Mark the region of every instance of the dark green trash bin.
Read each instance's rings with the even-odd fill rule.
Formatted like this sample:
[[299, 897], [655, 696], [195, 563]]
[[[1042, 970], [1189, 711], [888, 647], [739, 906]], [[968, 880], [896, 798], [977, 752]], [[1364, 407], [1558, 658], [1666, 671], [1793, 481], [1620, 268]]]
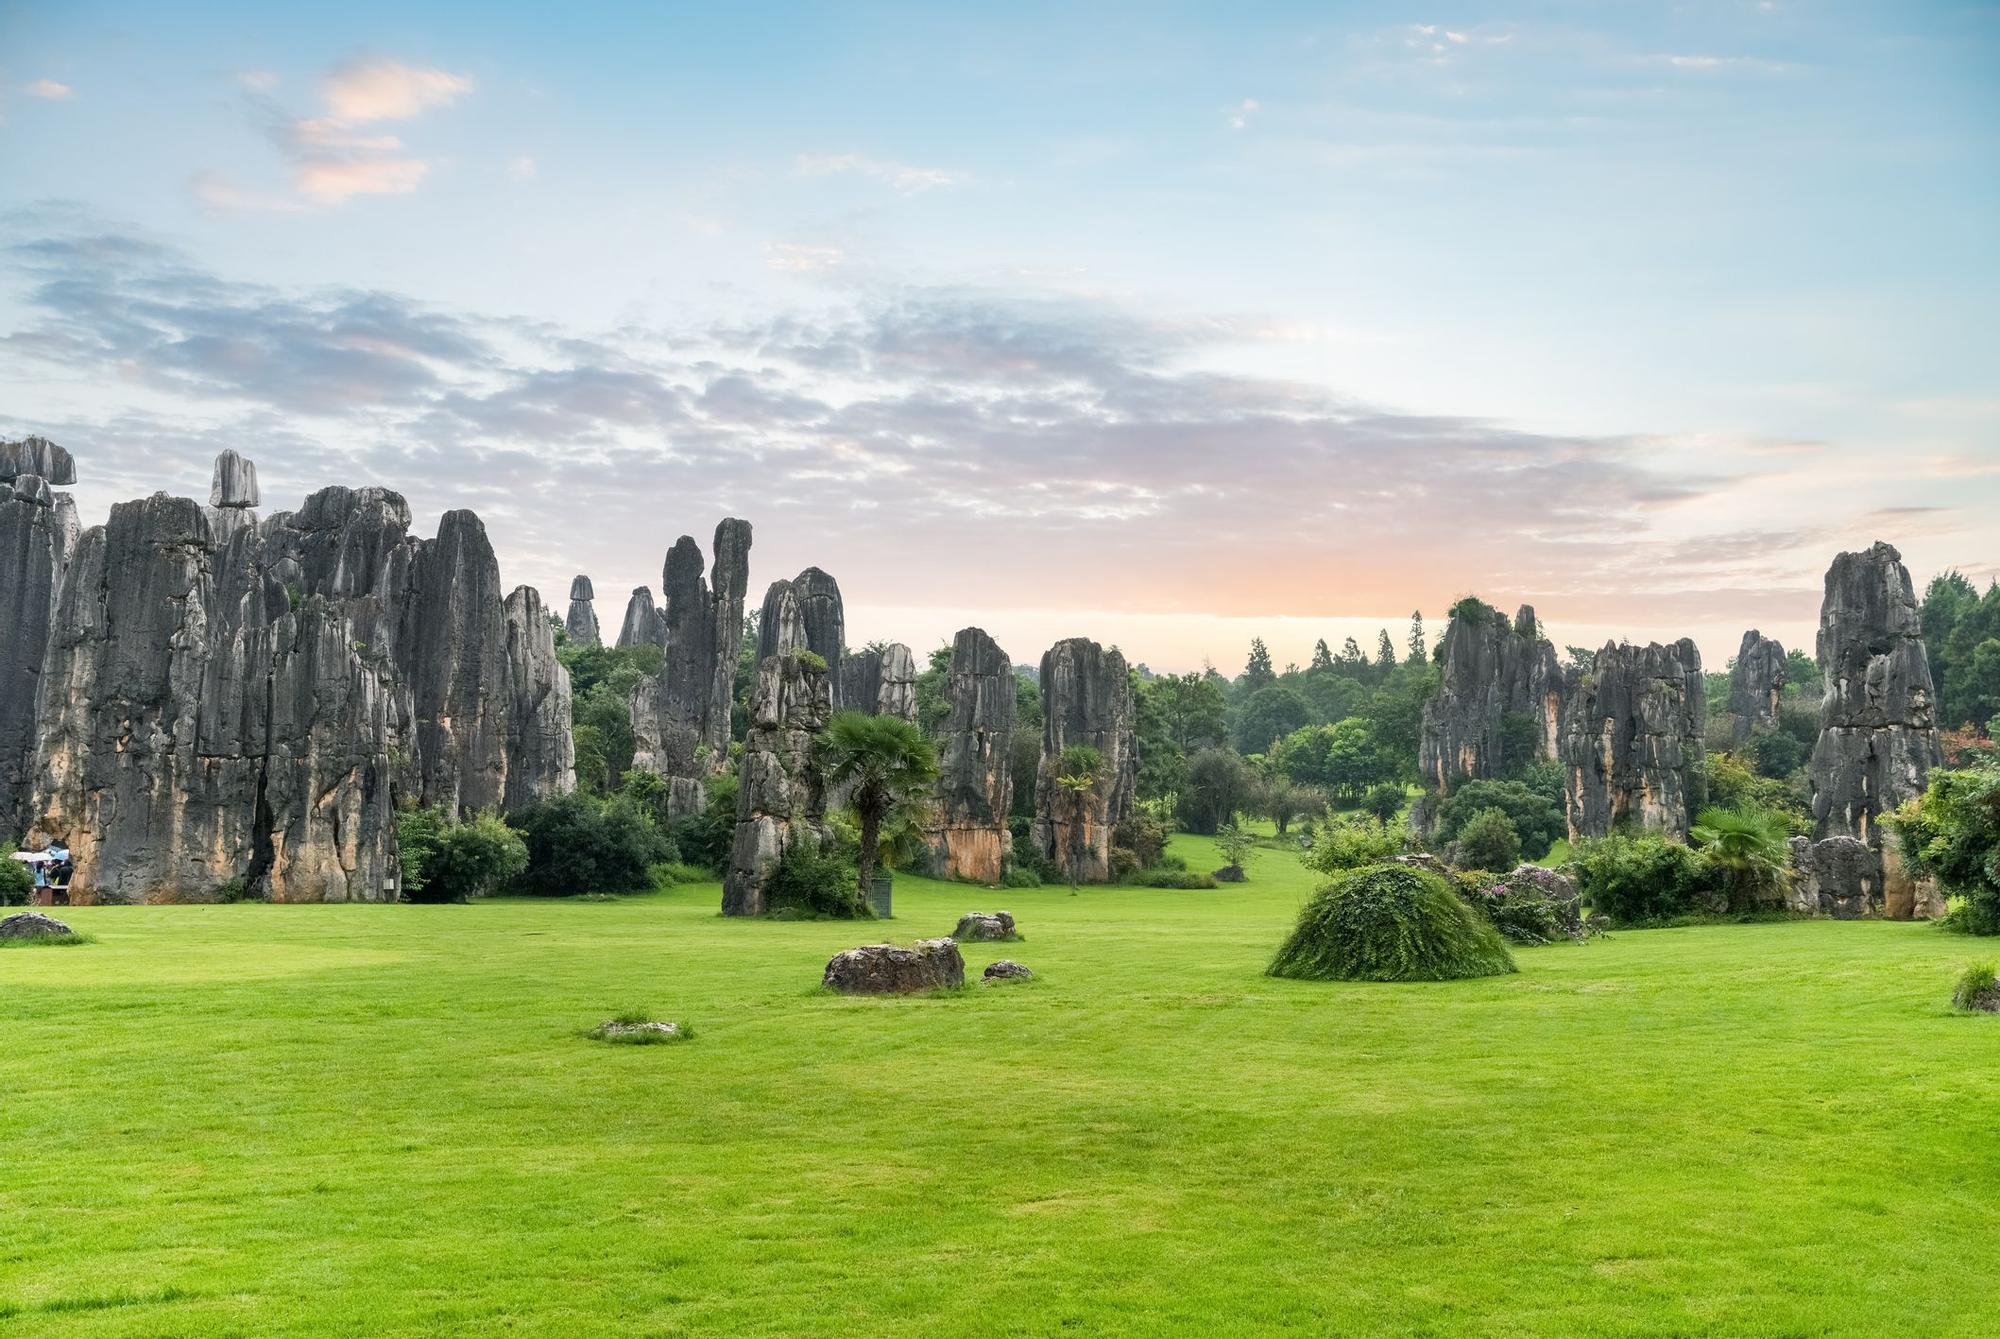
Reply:
[[872, 877], [868, 900], [874, 915], [879, 919], [892, 919], [892, 901], [893, 875], [889, 873], [877, 873]]

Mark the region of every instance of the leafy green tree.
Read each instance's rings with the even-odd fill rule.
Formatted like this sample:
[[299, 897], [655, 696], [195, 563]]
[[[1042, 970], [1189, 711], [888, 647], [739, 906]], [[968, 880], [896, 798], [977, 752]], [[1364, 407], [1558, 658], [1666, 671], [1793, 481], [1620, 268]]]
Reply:
[[1465, 868], [1502, 873], [1510, 871], [1521, 861], [1521, 843], [1514, 824], [1505, 812], [1497, 807], [1477, 810], [1462, 828], [1454, 848], [1460, 865]]
[[[682, 853], [661, 829], [649, 805], [629, 793], [606, 801], [580, 791], [548, 798], [508, 815], [507, 824], [520, 834], [526, 858], [519, 880], [521, 889], [537, 895], [558, 896], [590, 892], [636, 892], [650, 888], [652, 866], [678, 858]], [[729, 828], [733, 837], [733, 788]]]
[[1693, 914], [1713, 914], [1726, 910], [1727, 903], [1715, 871], [1700, 853], [1681, 843], [1653, 834], [1613, 834], [1579, 843], [1572, 863], [1585, 902], [1616, 924], [1635, 925], [1666, 921]]
[[1272, 686], [1251, 694], [1244, 705], [1236, 727], [1236, 743], [1239, 751], [1246, 754], [1263, 752], [1275, 741], [1306, 725], [1311, 718], [1311, 712], [1302, 696], [1291, 688]]
[[1326, 796], [1314, 787], [1300, 786], [1281, 772], [1262, 781], [1254, 790], [1256, 810], [1272, 820], [1279, 836], [1286, 836], [1290, 822], [1298, 817], [1319, 812], [1326, 807]]
[[914, 690], [918, 722], [929, 736], [936, 738], [942, 735], [950, 715], [950, 707], [946, 694], [952, 650], [950, 643], [932, 650], [924, 669], [919, 673]]
[[1376, 663], [1376, 667], [1381, 673], [1385, 674], [1397, 665], [1397, 659], [1393, 644], [1386, 628], [1379, 630]]
[[1426, 635], [1422, 613], [1418, 610], [1413, 612], [1407, 644], [1407, 656], [1405, 664], [1421, 666], [1428, 662]]
[[1407, 794], [1400, 785], [1382, 784], [1371, 788], [1364, 797], [1361, 808], [1384, 823], [1392, 821], [1401, 813], [1407, 802]]
[[1165, 744], [1184, 756], [1223, 743], [1228, 735], [1227, 700], [1219, 681], [1191, 672], [1186, 674], [1161, 676], [1138, 686], [1138, 705], [1141, 730], [1144, 734], [1149, 714], [1153, 722], [1152, 741]]
[[880, 851], [883, 826], [895, 811], [922, 802], [937, 777], [938, 765], [935, 748], [918, 727], [898, 717], [843, 710], [832, 718], [817, 744], [829, 789], [847, 790], [860, 827], [859, 889], [866, 896]]
[[1271, 657], [1264, 641], [1259, 637], [1253, 639], [1243, 676], [1239, 682], [1242, 691], [1246, 694], [1253, 694], [1274, 684], [1276, 676]]
[[1330, 672], [1333, 668], [1333, 659], [1329, 646], [1323, 637], [1316, 641], [1314, 652], [1309, 667], [1309, 672], [1318, 673]]
[[1225, 862], [1226, 868], [1239, 874], [1243, 871], [1254, 849], [1254, 836], [1247, 830], [1232, 822], [1221, 826], [1216, 833], [1216, 845]]
[[490, 894], [525, 870], [529, 856], [519, 836], [492, 814], [479, 814], [468, 819], [441, 827], [423, 864], [420, 888], [408, 894], [413, 902], [465, 902]]
[[1890, 820], [1904, 857], [1913, 869], [1935, 876], [1946, 893], [1965, 899], [1944, 921], [1948, 929], [1983, 935], [2000, 934], [2000, 764], [1990, 762], [1974, 768], [1931, 772], [1926, 793], [1902, 806]]
[[1198, 752], [1189, 760], [1187, 788], [1179, 796], [1178, 818], [1189, 831], [1203, 835], [1212, 835], [1252, 803], [1254, 796], [1253, 778], [1241, 758], [1226, 748], [1212, 748]]
[[1567, 822], [1559, 792], [1553, 795], [1543, 787], [1520, 780], [1477, 780], [1466, 780], [1439, 805], [1437, 835], [1444, 843], [1456, 840], [1476, 813], [1493, 808], [1505, 814], [1513, 825], [1522, 849], [1532, 860], [1542, 857], [1556, 840], [1567, 835]]

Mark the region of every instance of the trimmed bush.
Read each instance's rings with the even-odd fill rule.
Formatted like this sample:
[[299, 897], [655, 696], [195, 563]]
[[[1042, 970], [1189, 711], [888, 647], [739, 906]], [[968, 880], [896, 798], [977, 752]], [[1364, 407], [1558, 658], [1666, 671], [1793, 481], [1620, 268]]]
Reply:
[[1514, 824], [1505, 811], [1496, 807], [1479, 810], [1464, 824], [1454, 848], [1458, 857], [1456, 863], [1463, 867], [1492, 872], [1512, 870], [1521, 860], [1521, 844]]
[[1494, 927], [1467, 906], [1438, 875], [1404, 864], [1386, 863], [1361, 868], [1332, 881], [1305, 905], [1294, 930], [1268, 968], [1269, 975], [1299, 979], [1389, 981], [1448, 980], [1504, 974], [1516, 970], [1512, 956]]
[[1186, 869], [1184, 860], [1179, 867], [1158, 866], [1136, 871], [1125, 881], [1128, 885], [1167, 889], [1185, 890], [1212, 889], [1219, 886], [1215, 878], [1210, 875]]

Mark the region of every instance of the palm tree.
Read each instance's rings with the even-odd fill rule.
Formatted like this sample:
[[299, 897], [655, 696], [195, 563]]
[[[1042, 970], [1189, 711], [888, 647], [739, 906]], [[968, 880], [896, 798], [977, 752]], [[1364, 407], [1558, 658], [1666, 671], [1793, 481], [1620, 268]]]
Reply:
[[1714, 806], [1701, 810], [1689, 836], [1713, 865], [1722, 870], [1728, 883], [1732, 910], [1749, 910], [1769, 893], [1782, 894], [1789, 877], [1789, 834], [1778, 816], [1757, 808], [1730, 809]]
[[862, 827], [859, 866], [860, 891], [865, 899], [870, 889], [884, 822], [899, 806], [921, 801], [938, 775], [938, 764], [934, 747], [917, 726], [899, 718], [845, 711], [833, 717], [818, 741], [822, 765], [830, 790], [851, 787], [851, 804]]

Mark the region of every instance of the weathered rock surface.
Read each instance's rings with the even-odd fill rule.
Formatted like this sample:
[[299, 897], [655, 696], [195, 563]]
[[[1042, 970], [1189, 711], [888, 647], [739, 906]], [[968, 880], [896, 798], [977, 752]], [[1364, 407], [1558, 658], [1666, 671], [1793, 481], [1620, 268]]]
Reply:
[[1624, 823], [1686, 838], [1692, 813], [1700, 805], [1706, 697], [1699, 653], [1691, 639], [1682, 639], [1668, 647], [1655, 643], [1642, 647], [1609, 643], [1598, 653], [1593, 673], [1581, 678], [1564, 713], [1560, 752], [1565, 774], [1565, 799], [1570, 838], [1597, 837]]
[[951, 936], [955, 940], [962, 942], [982, 941], [993, 942], [1013, 941], [1019, 938], [1014, 919], [1008, 911], [994, 912], [968, 912], [960, 918]]
[[1776, 728], [1782, 691], [1788, 680], [1787, 653], [1781, 644], [1753, 629], [1745, 632], [1731, 673], [1729, 703], [1732, 743], [1740, 748], [1752, 735]]
[[600, 628], [594, 609], [594, 591], [590, 577], [578, 574], [572, 581], [565, 624], [565, 633], [569, 641], [581, 646], [598, 646], [602, 644]]
[[669, 815], [679, 817], [700, 811], [705, 801], [707, 780], [727, 768], [734, 675], [742, 638], [752, 529], [746, 520], [724, 519], [715, 532], [713, 565], [705, 578], [701, 548], [691, 537], [681, 536], [667, 555], [663, 572], [662, 640], [666, 651], [658, 677], [640, 683], [631, 699], [632, 724], [636, 741], [634, 766], [660, 774], [667, 783]]
[[[1110, 830], [1127, 816], [1135, 800], [1138, 759], [1133, 735], [1134, 711], [1129, 672], [1122, 654], [1087, 639], [1075, 638], [1057, 643], [1041, 660], [1040, 681], [1044, 710], [1044, 737], [1038, 773], [1033, 837], [1039, 848], [1069, 880], [1100, 883], [1109, 877]], [[1063, 783], [1062, 754], [1071, 747], [1094, 747], [1102, 758], [1094, 784], [1080, 791]]]
[[[1533, 606], [1522, 605], [1511, 624], [1496, 608], [1473, 600], [1457, 606], [1440, 646], [1441, 677], [1438, 691], [1424, 706], [1418, 765], [1427, 785], [1440, 796], [1463, 779], [1491, 779], [1516, 762], [1557, 757], [1566, 681], [1553, 645], [1541, 635]], [[1531, 759], [1506, 758], [1509, 739], [1532, 750]]]
[[7, 482], [23, 475], [33, 475], [53, 486], [66, 486], [76, 484], [74, 460], [66, 449], [43, 437], [29, 436], [17, 441], [0, 441], [0, 482]]
[[842, 951], [830, 960], [823, 975], [822, 987], [849, 994], [911, 994], [964, 986], [964, 962], [955, 940], [945, 938], [918, 941], [908, 948], [885, 944], [864, 946]]
[[[1493, 879], [1473, 897], [1489, 899], [1489, 905], [1482, 909], [1512, 942], [1530, 944], [1550, 942], [1553, 937], [1580, 940], [1588, 937], [1580, 890], [1574, 880], [1557, 870], [1523, 863], [1506, 875]], [[1519, 900], [1546, 905], [1551, 919], [1545, 924], [1535, 924], [1522, 917], [1496, 913], [1493, 904], [1505, 904]]]
[[25, 827], [38, 756], [37, 698], [43, 663], [68, 563], [77, 541], [74, 508], [57, 505], [68, 497], [55, 494], [41, 476], [23, 473], [0, 485], [0, 841], [10, 840]]
[[839, 689], [836, 694], [836, 709], [896, 717], [913, 723], [917, 720], [915, 658], [907, 645], [890, 643], [880, 648], [847, 652], [840, 661]]
[[606, 1019], [588, 1033], [592, 1039], [615, 1042], [649, 1042], [654, 1043], [680, 1041], [687, 1035], [679, 1023], [667, 1021], [628, 1022], [617, 1019]]
[[1788, 895], [1789, 909], [1800, 914], [1849, 919], [1881, 914], [1884, 908], [1882, 854], [1858, 838], [1843, 835], [1818, 839], [1796, 836], [1789, 841], [1792, 878]]
[[[837, 580], [817, 567], [809, 567], [793, 579], [774, 582], [767, 590], [759, 623], [758, 661], [784, 650], [802, 646], [826, 660], [838, 710], [844, 705], [839, 701], [839, 674], [845, 650], [844, 607]], [[792, 608], [779, 615], [780, 601], [791, 600]]]
[[1025, 965], [1014, 960], [1002, 959], [988, 965], [982, 973], [982, 979], [987, 982], [1005, 982], [1032, 979], [1034, 973]]
[[210, 506], [217, 508], [256, 508], [262, 504], [255, 464], [232, 449], [227, 449], [219, 454], [214, 464], [210, 494]]
[[537, 589], [522, 585], [508, 595], [504, 608], [510, 710], [507, 737], [508, 772], [504, 807], [511, 812], [573, 786], [575, 759], [571, 722], [572, 695], [569, 675], [557, 658], [553, 630]]
[[68, 924], [43, 914], [32, 912], [23, 912], [0, 918], [0, 940], [71, 936], [75, 933]]
[[394, 799], [496, 810], [569, 788], [566, 683], [536, 601], [518, 593], [511, 619], [498, 592], [498, 568], [480, 522], [469, 512], [448, 513], [435, 541], [410, 538], [407, 503], [385, 488], [334, 488], [318, 491], [298, 510], [239, 527], [219, 543], [210, 519], [219, 509], [164, 495], [114, 506], [109, 523], [84, 533], [63, 586], [39, 689], [40, 749], [32, 813], [36, 832], [65, 838], [77, 856], [79, 900], [124, 901], [197, 894], [239, 876], [273, 900], [347, 900], [385, 897], [395, 861]]
[[962, 629], [955, 637], [945, 688], [950, 714], [944, 728], [932, 826], [927, 830], [932, 875], [989, 884], [999, 882], [1011, 843], [1007, 820], [1013, 798], [1011, 755], [1015, 722], [1016, 682], [1007, 654], [981, 628]]
[[[724, 882], [723, 915], [754, 916], [766, 913], [765, 882], [789, 846], [804, 841], [823, 847], [830, 837], [825, 824], [826, 789], [814, 753], [814, 741], [833, 713], [827, 671], [795, 648], [772, 655], [760, 664], [750, 703], [750, 720], [739, 772], [737, 816], [730, 866]], [[779, 613], [795, 618], [786, 608]]]
[[1866, 551], [1839, 554], [1826, 574], [1816, 656], [1827, 681], [1820, 714], [1820, 734], [1809, 764], [1813, 813], [1818, 837], [1845, 835], [1859, 838], [1881, 849], [1880, 817], [1925, 789], [1929, 771], [1943, 763], [1935, 718], [1935, 695], [1912, 582], [1896, 548], [1879, 542]]
[[664, 645], [665, 635], [662, 617], [656, 606], [650, 586], [634, 588], [630, 596], [616, 644], [619, 649], [643, 645]]

